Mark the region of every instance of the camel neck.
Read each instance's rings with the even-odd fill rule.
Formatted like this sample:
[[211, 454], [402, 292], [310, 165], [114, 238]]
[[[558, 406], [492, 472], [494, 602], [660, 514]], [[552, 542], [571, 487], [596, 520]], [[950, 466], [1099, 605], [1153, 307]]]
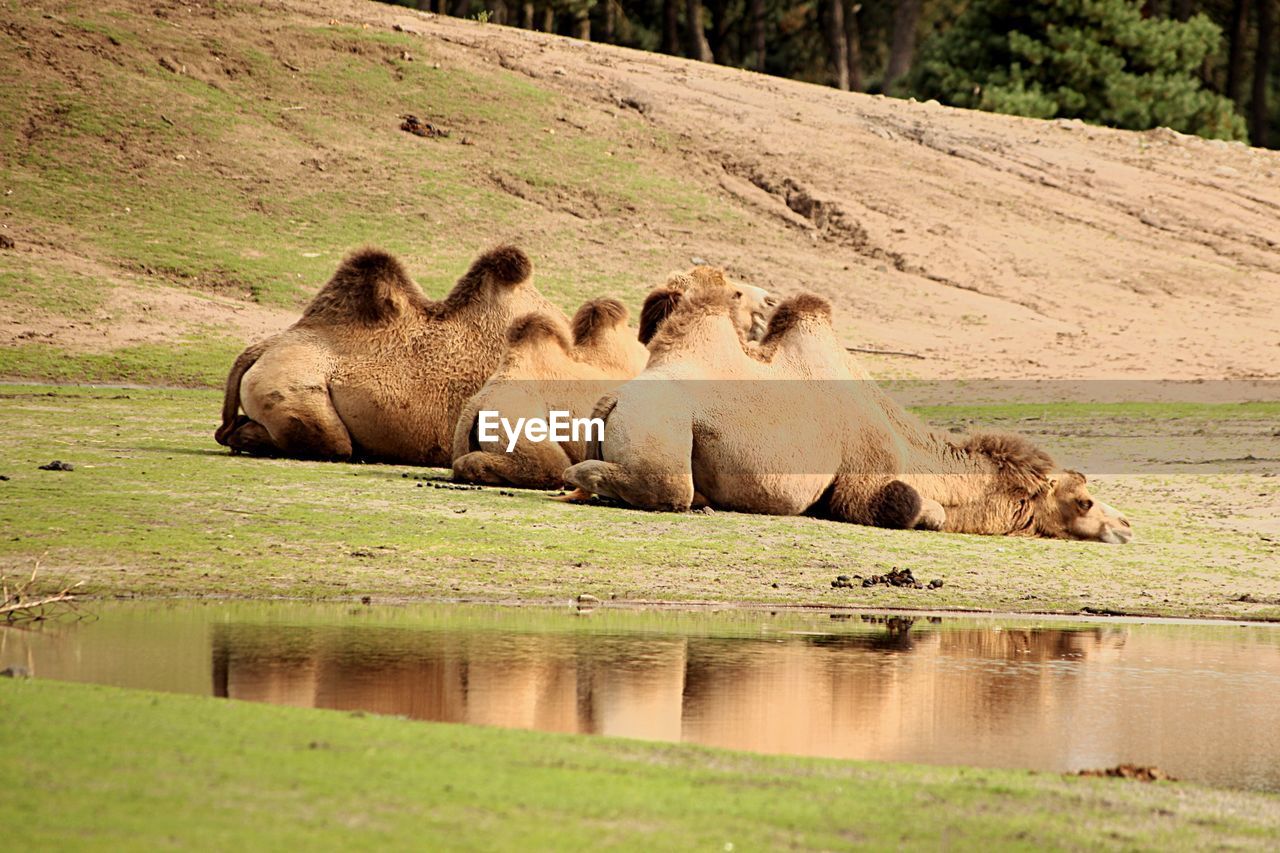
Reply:
[[920, 430], [914, 433], [907, 431], [904, 435], [910, 446], [906, 480], [924, 496], [942, 504], [946, 512], [945, 531], [961, 533], [1004, 534], [1019, 532], [1027, 527], [1030, 519], [1029, 503], [1015, 498], [993, 460], [982, 452], [971, 451], [956, 443], [949, 434], [927, 428], [920, 424]]

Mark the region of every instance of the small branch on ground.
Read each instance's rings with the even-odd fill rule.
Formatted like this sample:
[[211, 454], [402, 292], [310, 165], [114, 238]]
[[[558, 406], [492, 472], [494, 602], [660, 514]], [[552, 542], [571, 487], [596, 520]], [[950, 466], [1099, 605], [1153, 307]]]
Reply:
[[11, 584], [7, 578], [0, 576], [0, 619], [7, 623], [43, 621], [51, 616], [51, 611], [56, 612], [76, 609], [74, 589], [82, 585], [83, 581], [63, 586], [54, 592], [36, 592], [35, 587], [40, 568], [40, 559], [37, 559], [29, 578]]
[[922, 360], [927, 360], [927, 356], [909, 352], [872, 348], [855, 347], [847, 346], [846, 349], [849, 352], [904, 357]]

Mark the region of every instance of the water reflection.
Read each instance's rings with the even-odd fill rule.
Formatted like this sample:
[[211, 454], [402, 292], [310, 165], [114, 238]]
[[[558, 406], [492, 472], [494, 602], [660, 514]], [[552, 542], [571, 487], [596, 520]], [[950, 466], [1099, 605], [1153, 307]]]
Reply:
[[187, 621], [135, 620], [118, 626], [108, 614], [102, 624], [0, 637], [0, 666], [21, 662], [39, 675], [200, 692], [238, 699], [399, 715], [417, 719], [690, 742], [773, 753], [1012, 767], [1059, 771], [1129, 762], [1158, 765], [1178, 776], [1221, 784], [1280, 790], [1280, 635], [1275, 629], [1146, 625], [1065, 628], [882, 617], [837, 622], [817, 617], [758, 618], [753, 630], [716, 631], [713, 617], [696, 631], [629, 629], [625, 619], [604, 630], [579, 630], [556, 624], [502, 626], [500, 618], [478, 629], [452, 621], [386, 628], [343, 619], [315, 625], [209, 617], [198, 632]]

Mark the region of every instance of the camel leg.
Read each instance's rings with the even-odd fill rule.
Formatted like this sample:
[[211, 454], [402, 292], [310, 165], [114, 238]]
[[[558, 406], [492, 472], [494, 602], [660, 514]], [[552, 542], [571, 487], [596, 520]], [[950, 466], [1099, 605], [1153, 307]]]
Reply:
[[563, 484], [562, 473], [568, 464], [568, 458], [560, 450], [558, 463], [544, 464], [542, 460], [532, 459], [519, 452], [511, 453], [479, 451], [473, 451], [453, 461], [453, 478], [458, 481], [496, 485], [510, 485], [521, 488], [558, 488]]
[[250, 402], [246, 399], [246, 410], [253, 409], [249, 414], [266, 429], [279, 454], [296, 458], [336, 461], [347, 461], [352, 457], [353, 443], [348, 430], [339, 417], [325, 388], [317, 386], [301, 387], [294, 386], [287, 394], [277, 391], [272, 391]]
[[924, 497], [912, 486], [900, 480], [883, 476], [870, 476], [842, 475], [837, 477], [830, 503], [831, 514], [838, 519], [854, 523], [891, 529], [941, 529], [945, 521], [945, 510], [939, 502]]
[[232, 429], [225, 437], [225, 442], [234, 455], [242, 453], [261, 456], [275, 456], [280, 454], [280, 450], [265, 427], [243, 415], [239, 415]]
[[912, 529], [938, 531], [943, 529], [946, 519], [946, 513], [944, 507], [938, 502], [932, 499], [921, 496], [921, 509], [915, 521], [912, 525]]
[[584, 490], [646, 509], [677, 511], [688, 511], [694, 496], [694, 490], [691, 471], [633, 471], [621, 465], [597, 460], [587, 460], [571, 467], [564, 472], [565, 481]]

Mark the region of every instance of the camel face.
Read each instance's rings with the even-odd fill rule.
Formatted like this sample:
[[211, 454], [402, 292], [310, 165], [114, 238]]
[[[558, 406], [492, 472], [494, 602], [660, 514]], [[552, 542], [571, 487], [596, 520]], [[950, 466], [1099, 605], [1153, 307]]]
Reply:
[[1047, 505], [1041, 513], [1037, 513], [1037, 526], [1042, 535], [1115, 544], [1125, 544], [1132, 540], [1133, 532], [1129, 522], [1121, 513], [1109, 505], [1093, 499], [1088, 491], [1084, 475], [1074, 471], [1067, 471], [1062, 473], [1045, 499]]
[[736, 321], [739, 327], [747, 330], [748, 341], [759, 341], [764, 337], [773, 311], [778, 304], [778, 299], [762, 288], [744, 284], [730, 283], [737, 295]]
[[[748, 341], [761, 341], [766, 333], [769, 321], [778, 303], [778, 299], [762, 288], [730, 280], [721, 268], [700, 266], [692, 268], [687, 274], [673, 276], [668, 282], [667, 288], [678, 292], [693, 291], [707, 292], [726, 289], [731, 292], [733, 303], [732, 314], [736, 326], [744, 332]], [[652, 335], [641, 335], [645, 341]], [[674, 308], [669, 305], [667, 313]]]

